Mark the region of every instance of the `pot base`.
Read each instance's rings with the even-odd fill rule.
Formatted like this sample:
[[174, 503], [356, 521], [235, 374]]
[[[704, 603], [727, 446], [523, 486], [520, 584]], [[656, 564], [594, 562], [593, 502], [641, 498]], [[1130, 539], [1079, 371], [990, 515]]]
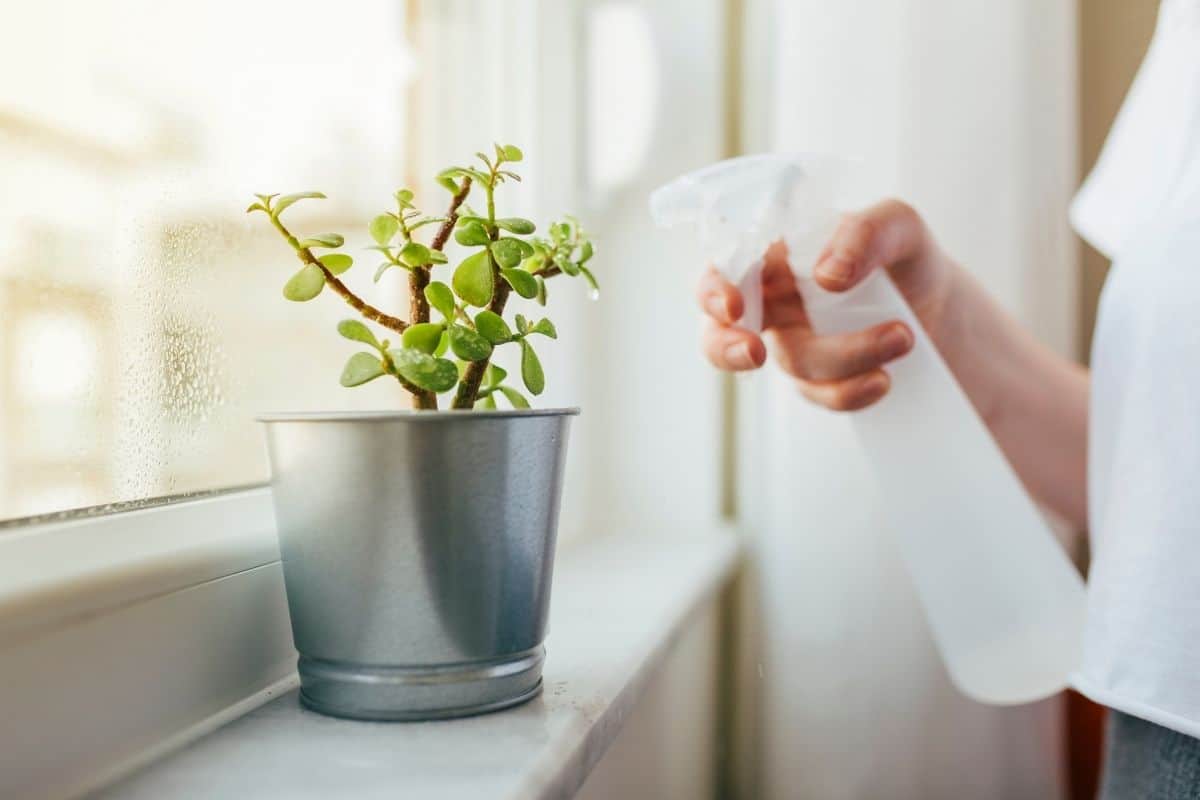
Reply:
[[298, 667], [301, 680], [300, 702], [304, 707], [326, 715], [351, 719], [383, 721], [417, 721], [443, 719], [488, 713], [524, 703], [540, 694], [542, 689], [541, 671], [545, 656], [544, 647], [539, 647], [492, 661], [413, 667], [379, 667], [300, 657]]

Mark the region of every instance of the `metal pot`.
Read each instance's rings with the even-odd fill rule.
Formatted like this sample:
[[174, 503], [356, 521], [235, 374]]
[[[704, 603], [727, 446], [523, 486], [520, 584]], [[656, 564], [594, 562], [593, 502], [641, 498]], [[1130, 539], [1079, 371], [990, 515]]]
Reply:
[[568, 429], [578, 409], [543, 410], [308, 413], [264, 415], [283, 568], [301, 682], [301, 703], [317, 712], [343, 717], [379, 720], [422, 720], [482, 713], [522, 703], [540, 693], [548, 605]]

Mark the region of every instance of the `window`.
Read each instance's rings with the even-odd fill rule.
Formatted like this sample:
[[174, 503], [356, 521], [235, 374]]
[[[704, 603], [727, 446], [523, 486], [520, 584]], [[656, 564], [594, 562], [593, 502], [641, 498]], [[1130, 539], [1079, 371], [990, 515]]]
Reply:
[[[294, 212], [306, 227], [345, 231], [352, 248], [375, 199], [385, 203], [411, 169], [405, 108], [416, 75], [405, 37], [405, 6], [391, 0], [370, 0], [333, 10], [323, 2], [163, 4], [146, 0], [118, 0], [100, 5], [50, 0], [9, 15], [7, 44], [0, 58], [0, 222], [0, 519], [261, 482], [268, 474], [253, 414], [270, 408], [392, 407], [401, 395], [384, 384], [349, 393], [334, 378], [345, 350], [328, 332], [343, 310], [324, 302], [298, 308], [278, 300], [289, 258], [270, 230], [242, 213], [252, 193], [322, 188], [332, 199]], [[379, 291], [400, 296], [399, 280], [389, 276]]]
[[380, 306], [405, 309], [405, 285], [395, 273], [373, 285], [365, 224], [402, 184], [439, 199], [432, 172], [500, 139], [521, 144], [528, 154], [524, 183], [503, 201], [509, 211], [545, 222], [548, 212], [576, 212], [598, 236], [603, 302], [565, 286], [555, 299], [560, 339], [541, 352], [549, 380], [540, 405], [583, 405], [572, 443], [562, 527], [566, 536], [626, 523], [686, 525], [712, 519], [717, 501], [718, 381], [698, 355], [690, 290], [695, 256], [651, 229], [644, 205], [649, 189], [678, 173], [723, 155], [722, 1], [597, 0], [575, 4], [544, 0], [373, 0], [338, 6], [312, 0], [278, 3], [211, 2], [185, 5], [126, 0], [96, 5], [48, 0], [11, 15], [0, 71], [11, 78], [0, 85], [0, 360], [0, 524], [32, 515], [262, 483], [269, 476], [256, 414], [263, 411], [399, 407], [408, 397], [385, 381], [346, 391], [336, 381], [347, 347], [332, 331], [348, 311], [331, 297], [300, 306], [280, 299], [291, 258], [274, 232], [243, 212], [253, 193], [320, 189], [330, 198], [288, 212], [302, 229], [341, 231], [360, 262], [346, 280]]

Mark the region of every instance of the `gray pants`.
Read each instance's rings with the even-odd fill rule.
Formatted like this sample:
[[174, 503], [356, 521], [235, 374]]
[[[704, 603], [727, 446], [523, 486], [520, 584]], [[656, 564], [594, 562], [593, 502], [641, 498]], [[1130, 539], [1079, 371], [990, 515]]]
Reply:
[[1103, 782], [1099, 800], [1200, 800], [1200, 740], [1114, 710], [1110, 712]]

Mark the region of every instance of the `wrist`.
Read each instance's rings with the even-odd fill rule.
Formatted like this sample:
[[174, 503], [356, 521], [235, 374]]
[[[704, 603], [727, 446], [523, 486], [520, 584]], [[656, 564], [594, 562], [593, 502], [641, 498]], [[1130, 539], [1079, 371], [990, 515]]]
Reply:
[[1006, 367], [1012, 364], [1014, 343], [1011, 329], [1015, 324], [966, 270], [956, 264], [950, 263], [940, 312], [928, 330], [931, 339], [953, 375], [986, 425], [994, 430], [999, 421]]

